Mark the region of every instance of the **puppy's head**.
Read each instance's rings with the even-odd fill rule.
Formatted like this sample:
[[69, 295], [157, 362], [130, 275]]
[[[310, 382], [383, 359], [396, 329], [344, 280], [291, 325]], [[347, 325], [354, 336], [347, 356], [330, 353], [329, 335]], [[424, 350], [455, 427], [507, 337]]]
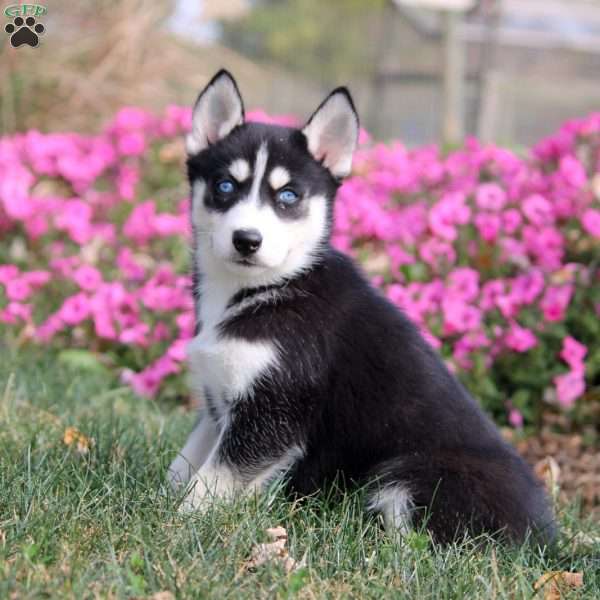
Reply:
[[192, 221], [197, 265], [203, 274], [216, 276], [233, 275], [249, 285], [270, 283], [294, 276], [312, 265], [328, 242], [331, 226], [333, 200], [341, 179], [349, 174], [359, 131], [358, 120], [351, 97], [345, 88], [338, 88], [327, 97], [301, 129], [245, 122], [243, 104], [236, 82], [227, 71], [221, 70], [201, 93], [194, 107], [191, 132], [187, 135], [188, 170], [192, 191]]

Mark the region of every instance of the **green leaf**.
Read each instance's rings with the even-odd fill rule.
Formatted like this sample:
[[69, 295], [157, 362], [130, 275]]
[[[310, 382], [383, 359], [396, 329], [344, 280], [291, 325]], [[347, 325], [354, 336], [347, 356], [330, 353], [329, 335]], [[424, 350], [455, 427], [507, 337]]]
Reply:
[[301, 590], [308, 582], [309, 578], [309, 573], [306, 568], [302, 568], [292, 573], [289, 577], [287, 589], [289, 595], [295, 594]]
[[106, 368], [100, 361], [97, 355], [89, 351], [81, 349], [65, 349], [58, 353], [58, 360], [63, 364], [78, 370], [101, 372], [106, 372]]
[[23, 549], [23, 554], [29, 561], [33, 562], [38, 555], [40, 550], [39, 544], [33, 543]]

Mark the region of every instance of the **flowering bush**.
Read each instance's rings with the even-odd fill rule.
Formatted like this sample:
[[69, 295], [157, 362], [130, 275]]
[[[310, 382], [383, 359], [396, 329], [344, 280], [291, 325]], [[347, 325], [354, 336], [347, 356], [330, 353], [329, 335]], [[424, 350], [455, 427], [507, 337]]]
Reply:
[[[556, 134], [539, 143], [527, 157], [469, 139], [462, 148], [445, 156], [434, 146], [409, 151], [401, 143], [370, 145], [365, 138], [356, 156], [354, 174], [341, 188], [336, 207], [335, 245], [359, 258], [375, 284], [420, 326], [424, 334], [488, 409], [516, 426], [536, 421], [545, 408], [566, 409], [600, 399], [600, 114], [565, 124]], [[71, 352], [78, 348], [113, 368], [141, 395], [176, 394], [182, 391], [181, 373], [186, 340], [193, 335], [193, 316], [188, 269], [188, 221], [181, 138], [190, 125], [190, 110], [172, 106], [160, 118], [137, 108], [123, 108], [100, 135], [26, 133], [0, 139], [0, 324], [17, 342], [47, 344]], [[252, 117], [268, 119], [262, 112]]]

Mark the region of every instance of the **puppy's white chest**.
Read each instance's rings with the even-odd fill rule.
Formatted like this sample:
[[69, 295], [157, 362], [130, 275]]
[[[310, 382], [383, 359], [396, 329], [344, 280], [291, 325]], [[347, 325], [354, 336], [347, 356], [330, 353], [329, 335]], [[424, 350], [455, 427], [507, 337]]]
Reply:
[[277, 361], [276, 348], [271, 342], [252, 342], [239, 338], [221, 338], [214, 329], [200, 332], [188, 345], [188, 354], [193, 386], [200, 392], [208, 392], [213, 402], [228, 404], [252, 392], [254, 384], [258, 378], [276, 365]]

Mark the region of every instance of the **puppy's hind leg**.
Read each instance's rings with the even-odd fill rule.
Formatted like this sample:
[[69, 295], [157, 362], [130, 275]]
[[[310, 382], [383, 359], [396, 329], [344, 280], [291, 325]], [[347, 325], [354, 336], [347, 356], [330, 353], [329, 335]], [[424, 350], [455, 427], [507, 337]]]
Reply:
[[216, 444], [218, 437], [218, 431], [216, 425], [209, 414], [204, 414], [188, 437], [184, 446], [170, 465], [168, 472], [168, 478], [172, 488], [177, 489], [183, 485], [187, 485], [194, 473], [196, 473], [204, 463]]

